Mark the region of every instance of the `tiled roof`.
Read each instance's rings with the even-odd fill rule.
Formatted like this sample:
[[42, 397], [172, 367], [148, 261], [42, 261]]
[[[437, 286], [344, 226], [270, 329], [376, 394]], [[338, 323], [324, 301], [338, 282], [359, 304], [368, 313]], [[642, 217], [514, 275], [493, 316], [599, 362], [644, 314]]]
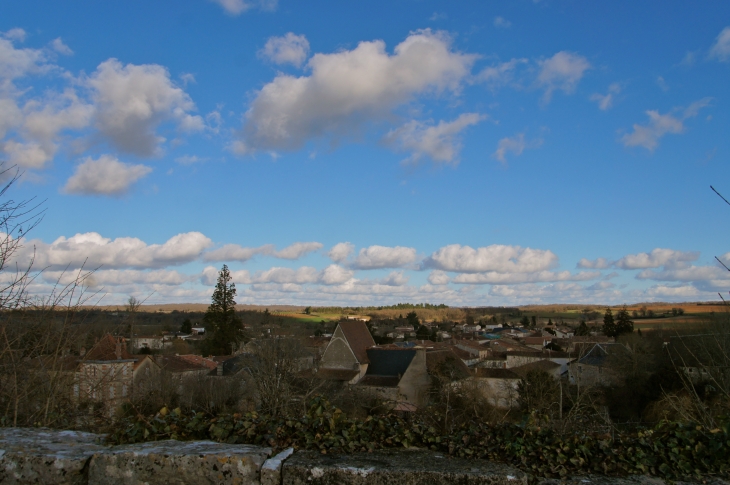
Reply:
[[367, 349], [376, 345], [365, 323], [361, 321], [341, 321], [339, 326], [351, 348], [359, 363], [369, 363]]
[[209, 369], [214, 369], [217, 367], [217, 363], [211, 359], [206, 358], [202, 356], [193, 354], [187, 354], [183, 355], [179, 355], [178, 357], [187, 361], [198, 365], [203, 366]]
[[[127, 360], [135, 359], [129, 352], [128, 352], [123, 338], [119, 337], [115, 337], [110, 334], [107, 334], [103, 337], [84, 355], [83, 360], [90, 361], [104, 361]], [[117, 355], [117, 351], [119, 351], [119, 355]]]
[[450, 350], [438, 350], [432, 351], [426, 353], [427, 369], [430, 374], [447, 374], [452, 376], [456, 379], [468, 378], [471, 374], [469, 369], [464, 363], [455, 353]]
[[177, 373], [178, 372], [202, 371], [206, 371], [210, 370], [206, 366], [189, 361], [178, 356], [166, 355], [160, 355], [156, 357], [156, 361], [161, 368], [169, 372]]
[[627, 353], [628, 349], [621, 344], [611, 343], [606, 343], [602, 344], [596, 344], [586, 355], [579, 359], [578, 363], [593, 366], [602, 366], [606, 363], [606, 359], [611, 355], [616, 354]]

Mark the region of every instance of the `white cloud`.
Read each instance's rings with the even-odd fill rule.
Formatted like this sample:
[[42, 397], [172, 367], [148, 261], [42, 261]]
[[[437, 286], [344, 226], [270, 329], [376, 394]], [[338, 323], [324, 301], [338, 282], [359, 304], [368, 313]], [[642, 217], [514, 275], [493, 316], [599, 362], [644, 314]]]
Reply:
[[525, 283], [567, 281], [583, 281], [595, 279], [601, 276], [601, 272], [581, 272], [573, 274], [568, 271], [557, 272], [547, 271], [539, 271], [532, 273], [504, 273], [496, 272], [478, 273], [460, 274], [452, 280], [454, 283], [465, 284], [484, 284], [499, 285]]
[[191, 155], [186, 155], [175, 158], [175, 162], [184, 165], [190, 165], [203, 162], [208, 161], [208, 157], [199, 157], [195, 155], [189, 156]]
[[376, 245], [361, 249], [353, 263], [353, 267], [357, 269], [366, 269], [395, 268], [407, 266], [416, 262], [417, 256], [416, 249], [412, 248], [399, 246], [393, 247], [387, 247]]
[[402, 271], [393, 271], [383, 279], [379, 283], [383, 285], [390, 286], [403, 286], [408, 284], [409, 277], [405, 275]]
[[452, 51], [449, 38], [445, 34], [424, 30], [413, 33], [395, 48], [393, 55], [387, 54], [384, 41], [362, 42], [353, 50], [327, 54], [316, 54], [307, 62], [312, 75], [297, 77], [281, 74], [260, 90], [246, 114], [242, 140], [234, 148], [237, 153], [248, 153], [259, 150], [292, 150], [300, 148], [309, 140], [324, 137], [336, 139], [355, 134], [371, 121], [387, 118], [394, 108], [408, 102], [419, 94], [458, 90], [463, 80], [469, 73], [476, 56]]
[[663, 269], [662, 271], [644, 270], [637, 275], [637, 279], [647, 279], [659, 281], [707, 281], [730, 280], [730, 273], [726, 269], [715, 266], [690, 266], [681, 268]]
[[354, 245], [348, 242], [343, 242], [337, 244], [331, 248], [327, 255], [333, 261], [339, 263], [344, 261], [353, 253], [355, 249]]
[[478, 273], [494, 271], [504, 273], [528, 273], [547, 270], [557, 266], [558, 258], [552, 251], [518, 247], [520, 246], [494, 245], [474, 249], [468, 246], [462, 246], [458, 244], [452, 244], [441, 248], [435, 252], [424, 262], [424, 266], [447, 271], [470, 273]]
[[73, 55], [74, 53], [72, 49], [64, 43], [60, 37], [55, 39], [51, 42], [51, 46], [53, 50], [63, 55]]
[[[101, 269], [91, 273], [89, 276], [84, 279], [84, 286], [97, 289], [103, 286], [138, 285], [150, 284], [157, 285], [182, 285], [196, 278], [173, 270], [167, 270], [163, 269], [150, 271], [125, 269], [121, 270], [109, 270]], [[77, 272], [73, 271], [44, 271], [42, 274], [43, 280], [49, 283], [53, 283], [58, 282], [62, 284], [67, 284], [72, 283], [77, 276]]]
[[626, 146], [640, 146], [652, 152], [658, 145], [659, 139], [668, 134], [681, 134], [685, 129], [683, 121], [698, 115], [700, 109], [709, 106], [713, 98], [704, 98], [691, 104], [684, 111], [681, 118], [676, 117], [668, 113], [663, 115], [655, 110], [649, 110], [645, 112], [649, 117], [649, 123], [645, 125], [633, 124], [634, 132], [625, 134], [621, 139], [622, 143]]
[[209, 0], [218, 4], [229, 14], [233, 16], [239, 15], [253, 8], [259, 8], [265, 11], [271, 11], [275, 10], [278, 4], [278, 0]]
[[235, 244], [228, 244], [204, 254], [203, 259], [206, 261], [238, 261], [245, 262], [257, 255], [272, 256], [281, 259], [295, 260], [300, 258], [311, 252], [321, 249], [323, 245], [317, 242], [298, 242], [277, 251], [274, 245], [269, 244], [258, 247], [245, 247]]
[[577, 54], [563, 51], [557, 53], [549, 59], [539, 61], [540, 71], [537, 78], [537, 83], [545, 89], [543, 100], [545, 102], [549, 102], [554, 91], [559, 89], [568, 94], [572, 93], [583, 76], [585, 72], [592, 67], [586, 58]]
[[243, 247], [236, 244], [227, 244], [222, 247], [205, 253], [203, 256], [203, 261], [237, 261], [244, 262], [259, 254], [266, 255], [272, 254], [275, 250], [274, 245], [270, 244], [257, 247]]
[[68, 238], [62, 236], [49, 244], [39, 240], [24, 241], [24, 248], [19, 254], [19, 261], [29, 261], [35, 248], [35, 267], [52, 270], [84, 267], [91, 269], [101, 266], [105, 269], [130, 268], [163, 268], [167, 266], [187, 263], [198, 259], [203, 251], [212, 244], [211, 240], [199, 232], [182, 233], [171, 238], [163, 244], [147, 244], [138, 238], [122, 237], [112, 240], [94, 232], [88, 232]]
[[730, 61], [730, 26], [723, 29], [717, 37], [715, 44], [711, 48], [709, 52], [709, 57], [722, 62], [726, 62]]
[[428, 282], [433, 285], [445, 285], [449, 283], [450, 279], [448, 275], [444, 271], [438, 270], [434, 270], [430, 272], [428, 278]]
[[525, 133], [519, 133], [512, 137], [506, 137], [499, 140], [497, 149], [492, 156], [502, 163], [506, 165], [507, 161], [506, 157], [508, 153], [512, 153], [515, 156], [520, 156], [525, 149], [537, 148], [542, 144], [542, 140], [538, 139], [528, 142], [525, 139]]
[[512, 23], [509, 21], [500, 16], [496, 16], [493, 22], [493, 25], [498, 28], [506, 28], [504, 29], [511, 27]]
[[294, 260], [299, 259], [307, 254], [321, 249], [324, 246], [318, 242], [296, 242], [279, 251], [275, 251], [273, 254], [276, 258]]
[[682, 298], [694, 298], [700, 295], [700, 291], [696, 288], [690, 285], [678, 286], [657, 285], [648, 289], [646, 293], [648, 296], [656, 298], [666, 298], [668, 297], [673, 299]]
[[6, 89], [10, 88], [9, 81], [31, 74], [47, 71], [49, 67], [46, 63], [46, 55], [42, 50], [26, 48], [16, 49], [13, 44], [13, 40], [17, 40], [17, 35], [8, 36], [8, 33], [23, 29], [14, 29], [5, 33], [5, 38], [0, 38], [0, 81], [3, 81], [0, 86]]
[[334, 264], [330, 265], [321, 272], [319, 276], [319, 280], [322, 284], [331, 285], [341, 284], [353, 279], [354, 272], [341, 266]]
[[24, 42], [27, 35], [24, 29], [20, 28], [14, 28], [9, 30], [2, 33], [2, 37], [15, 41]]
[[144, 165], [134, 165], [121, 162], [112, 155], [103, 155], [94, 161], [90, 156], [77, 166], [73, 174], [68, 180], [62, 191], [69, 194], [94, 195], [122, 195], [128, 191], [131, 185], [151, 172], [151, 168]]
[[627, 270], [636, 269], [655, 268], [663, 266], [667, 266], [671, 267], [683, 263], [694, 261], [699, 258], [699, 252], [687, 252], [661, 248], [657, 248], [648, 253], [641, 253], [625, 256], [614, 263], [616, 267]]
[[593, 269], [606, 269], [612, 266], [614, 263], [602, 257], [595, 260], [590, 260], [583, 258], [578, 262], [577, 266], [578, 268]]
[[280, 37], [270, 37], [263, 48], [259, 51], [259, 55], [278, 65], [285, 64], [290, 64], [300, 68], [309, 55], [310, 46], [308, 41], [304, 35], [297, 35], [290, 32], [285, 35]]
[[165, 140], [156, 133], [158, 125], [166, 121], [174, 121], [180, 130], [186, 132], [201, 131], [204, 127], [203, 119], [199, 116], [190, 114], [196, 107], [186, 92], [172, 83], [167, 69], [158, 65], [122, 65], [117, 59], [109, 59], [99, 65], [97, 69], [86, 82], [94, 89], [94, 100], [97, 108], [96, 125], [99, 130], [110, 142], [113, 146], [121, 151], [147, 157], [160, 154], [159, 145]]
[[599, 93], [595, 93], [589, 98], [593, 101], [596, 101], [598, 105], [599, 109], [606, 111], [612, 107], [615, 95], [621, 92], [621, 85], [618, 83], [613, 83], [609, 86], [607, 94], [603, 95]]
[[298, 284], [313, 283], [317, 282], [319, 278], [319, 274], [315, 268], [305, 266], [296, 269], [276, 267], [263, 271], [257, 272], [252, 278], [252, 283], [293, 283]]
[[460, 132], [469, 126], [474, 125], [487, 117], [476, 113], [464, 113], [455, 120], [450, 122], [441, 121], [436, 125], [428, 125], [420, 121], [413, 120], [398, 128], [393, 130], [386, 135], [385, 140], [390, 143], [396, 145], [401, 151], [411, 151], [411, 156], [405, 161], [411, 163], [417, 163], [425, 156], [437, 163], [458, 164], [458, 156], [461, 149], [461, 144], [458, 136]]
[[509, 61], [486, 67], [479, 72], [475, 77], [475, 82], [483, 82], [493, 89], [503, 85], [507, 84], [513, 80], [515, 72], [518, 66], [530, 62], [524, 58], [514, 58]]

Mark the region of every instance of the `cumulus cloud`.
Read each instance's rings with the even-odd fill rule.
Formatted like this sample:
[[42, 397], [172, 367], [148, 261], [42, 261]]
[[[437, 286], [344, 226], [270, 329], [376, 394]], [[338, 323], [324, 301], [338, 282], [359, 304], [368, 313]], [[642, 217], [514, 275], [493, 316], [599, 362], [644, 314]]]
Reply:
[[315, 54], [307, 63], [312, 75], [296, 77], [281, 73], [258, 92], [245, 116], [242, 138], [233, 149], [240, 154], [260, 150], [292, 150], [300, 148], [309, 140], [324, 137], [336, 139], [356, 133], [372, 120], [384, 119], [398, 106], [408, 102], [419, 94], [458, 90], [463, 80], [469, 73], [476, 56], [459, 53], [452, 50], [449, 38], [443, 33], [423, 30], [411, 34], [403, 42], [396, 46], [392, 55], [387, 52], [383, 41], [361, 42], [356, 48], [329, 54]]
[[695, 261], [699, 258], [699, 252], [692, 251], [688, 252], [662, 248], [657, 248], [648, 253], [641, 253], [625, 256], [614, 263], [616, 267], [627, 270], [636, 269], [656, 268], [663, 266], [673, 267], [679, 264]]
[[539, 61], [539, 73], [537, 79], [537, 84], [545, 89], [543, 101], [547, 103], [551, 100], [552, 95], [555, 90], [561, 90], [567, 94], [571, 94], [574, 90], [586, 71], [590, 69], [591, 65], [586, 58], [577, 54], [564, 51], [557, 53], [550, 58], [545, 60]]
[[726, 269], [715, 266], [687, 266], [689, 267], [671, 268], [666, 268], [661, 271], [646, 269], [637, 274], [637, 279], [646, 279], [660, 281], [693, 281], [697, 282], [702, 281], [725, 281], [730, 280], [730, 273]]
[[425, 156], [437, 163], [452, 164], [457, 164], [461, 145], [458, 135], [467, 127], [478, 123], [487, 117], [476, 113], [464, 113], [455, 120], [450, 122], [440, 121], [436, 126], [413, 120], [387, 134], [385, 138], [387, 142], [396, 146], [402, 151], [410, 151], [411, 155], [405, 162], [412, 163], [417, 163]]
[[55, 51], [63, 55], [73, 55], [73, 50], [63, 42], [60, 37], [55, 39], [51, 43], [51, 48]]
[[139, 156], [147, 157], [156, 155], [160, 153], [159, 145], [166, 140], [157, 134], [157, 126], [166, 121], [174, 121], [180, 131], [187, 132], [201, 131], [205, 126], [203, 119], [199, 116], [190, 113], [196, 108], [188, 94], [172, 83], [167, 69], [159, 65], [124, 65], [115, 59], [109, 59], [99, 65], [96, 71], [87, 80], [88, 85], [94, 90], [94, 100], [97, 110], [95, 120], [96, 127], [117, 150]]
[[590, 260], [583, 258], [578, 262], [577, 267], [587, 269], [606, 269], [612, 266], [614, 263], [602, 257], [595, 260]]
[[693, 286], [689, 285], [670, 286], [666, 285], [656, 285], [656, 286], [649, 288], [646, 293], [648, 296], [656, 298], [669, 298], [673, 299], [684, 298], [694, 298], [700, 295], [700, 291]]
[[507, 154], [511, 153], [515, 156], [519, 156], [523, 153], [525, 149], [537, 148], [542, 144], [542, 140], [538, 139], [527, 142], [524, 133], [519, 133], [512, 137], [506, 137], [499, 140], [497, 149], [492, 156], [502, 163], [506, 165], [507, 161]]
[[586, 272], [572, 273], [568, 271], [557, 272], [547, 271], [541, 271], [530, 273], [503, 273], [494, 271], [485, 273], [473, 273], [461, 274], [455, 277], [452, 282], [462, 284], [484, 284], [499, 285], [525, 283], [565, 281], [583, 281], [595, 279], [601, 276], [601, 272]]
[[203, 256], [203, 261], [236, 261], [245, 262], [259, 254], [266, 255], [272, 254], [275, 250], [275, 246], [270, 244], [257, 247], [245, 247], [235, 244], [227, 244], [215, 250], [206, 252]]
[[117, 196], [126, 193], [134, 183], [151, 172], [151, 168], [141, 164], [135, 165], [123, 163], [111, 155], [103, 155], [94, 161], [90, 156], [77, 166], [73, 174], [62, 189], [64, 193], [83, 195], [108, 195]]
[[322, 284], [331, 285], [341, 284], [351, 280], [354, 276], [354, 272], [341, 266], [334, 264], [330, 265], [321, 272], [319, 276], [319, 280]]
[[352, 266], [357, 269], [366, 269], [395, 268], [407, 266], [416, 262], [417, 256], [416, 248], [398, 246], [394, 247], [387, 247], [376, 245], [366, 248], [362, 248], [355, 259]]
[[297, 242], [279, 251], [275, 251], [273, 254], [276, 258], [294, 260], [299, 259], [307, 254], [321, 249], [324, 246], [318, 242]]
[[257, 272], [252, 278], [252, 283], [294, 283], [298, 284], [313, 283], [319, 280], [319, 273], [315, 268], [306, 266], [295, 269], [279, 267], [275, 267], [264, 271]]
[[115, 239], [106, 238], [94, 232], [73, 235], [71, 238], [61, 237], [49, 244], [39, 240], [32, 240], [25, 242], [19, 256], [19, 261], [27, 261], [35, 256], [34, 266], [51, 270], [68, 268], [73, 269], [83, 267], [91, 269], [101, 266], [105, 269], [134, 268], [162, 268], [172, 265], [184, 264], [198, 259], [203, 251], [213, 244], [211, 240], [198, 231], [178, 234], [162, 244], [148, 244], [138, 238], [122, 237]]
[[270, 37], [263, 48], [259, 51], [259, 55], [278, 65], [285, 64], [291, 64], [296, 67], [301, 67], [309, 54], [310, 46], [308, 41], [304, 35], [298, 35], [290, 32], [285, 35], [280, 37]]
[[27, 35], [24, 29], [20, 28], [13, 28], [7, 31], [6, 31], [1, 34], [4, 38], [20, 42], [24, 42]]
[[355, 249], [354, 245], [348, 242], [343, 242], [337, 244], [331, 248], [327, 254], [330, 259], [335, 262], [339, 263], [344, 261], [353, 253]]
[[382, 284], [388, 286], [403, 286], [408, 285], [409, 277], [405, 275], [402, 271], [393, 271], [379, 282]]
[[709, 52], [709, 57], [722, 62], [726, 62], [730, 61], [730, 26], [723, 29], [717, 37], [715, 44], [711, 48]]
[[[148, 271], [127, 269], [119, 270], [107, 270], [101, 269], [93, 272], [84, 278], [83, 283], [87, 287], [97, 289], [101, 287], [127, 285], [181, 285], [193, 280], [196, 277], [183, 274], [174, 270], [168, 270], [164, 269]], [[69, 284], [75, 281], [79, 273], [72, 271], [57, 271], [43, 271], [42, 276], [43, 280], [49, 283]]]
[[439, 270], [431, 271], [428, 277], [428, 282], [433, 285], [445, 285], [449, 283], [450, 279], [446, 272]]
[[701, 109], [710, 105], [712, 98], [704, 98], [693, 103], [685, 109], [679, 117], [673, 115], [669, 113], [663, 115], [655, 110], [649, 110], [645, 112], [649, 118], [649, 122], [645, 125], [633, 124], [633, 132], [625, 134], [621, 139], [624, 146], [640, 146], [652, 152], [658, 145], [659, 139], [668, 134], [678, 134], [683, 133], [685, 128], [683, 121], [689, 118], [695, 117]]
[[229, 14], [233, 16], [239, 15], [253, 8], [259, 8], [266, 11], [271, 11], [275, 10], [278, 4], [278, 0], [209, 0], [219, 5]]
[[424, 266], [447, 271], [466, 273], [481, 273], [493, 271], [503, 273], [528, 273], [547, 270], [557, 266], [558, 258], [552, 251], [503, 245], [493, 245], [485, 247], [474, 248], [453, 244], [441, 248], [424, 261]]
[[10, 87], [9, 81], [31, 74], [47, 71], [49, 67], [46, 63], [47, 57], [43, 50], [38, 49], [24, 48], [16, 49], [13, 42], [19, 40], [19, 32], [23, 32], [23, 38], [25, 34], [22, 29], [12, 29], [4, 34], [4, 38], [0, 38], [0, 81], [4, 81], [0, 86], [6, 89]]
[[514, 58], [509, 61], [486, 67], [479, 72], [475, 77], [475, 81], [487, 84], [487, 86], [493, 89], [511, 82], [514, 78], [516, 70], [520, 65], [528, 63], [528, 59], [522, 58]]
[[599, 93], [595, 93], [589, 98], [593, 101], [597, 102], [599, 109], [604, 111], [609, 109], [612, 107], [614, 99], [614, 95], [621, 93], [621, 85], [618, 83], [613, 83], [609, 86], [608, 91], [605, 95]]

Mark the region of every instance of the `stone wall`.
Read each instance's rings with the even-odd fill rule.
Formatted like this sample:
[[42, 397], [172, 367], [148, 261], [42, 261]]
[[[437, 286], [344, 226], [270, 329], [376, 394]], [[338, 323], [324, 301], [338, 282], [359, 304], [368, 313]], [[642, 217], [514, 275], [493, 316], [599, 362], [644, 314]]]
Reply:
[[[103, 445], [103, 436], [89, 433], [42, 429], [0, 428], [0, 484], [85, 485], [137, 484], [154, 485], [170, 484], [179, 485], [250, 485], [444, 485], [449, 484], [528, 485], [528, 475], [510, 466], [486, 461], [454, 458], [440, 453], [421, 450], [390, 450], [334, 456], [310, 451], [293, 452], [291, 448], [273, 457], [270, 448], [256, 446], [223, 444], [210, 441], [181, 442], [172, 440], [120, 446]], [[603, 477], [580, 477], [562, 481], [554, 480], [538, 481], [538, 485], [665, 485], [661, 480], [645, 477], [631, 477], [618, 479]], [[713, 484], [728, 485], [718, 479]]]

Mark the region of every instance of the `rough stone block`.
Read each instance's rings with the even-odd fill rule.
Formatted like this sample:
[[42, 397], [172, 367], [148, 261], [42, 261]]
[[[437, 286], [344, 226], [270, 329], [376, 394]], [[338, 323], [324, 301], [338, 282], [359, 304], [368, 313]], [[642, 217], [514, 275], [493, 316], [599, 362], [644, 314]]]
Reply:
[[371, 453], [360, 453], [349, 455], [325, 455], [315, 452], [298, 452], [284, 463], [282, 473], [282, 485], [425, 485], [474, 485], [478, 484], [501, 485], [527, 485], [527, 475], [518, 469], [505, 465], [482, 460], [453, 458], [443, 454], [429, 451], [393, 450], [381, 450]]
[[135, 484], [157, 485], [201, 485], [208, 484], [245, 485], [259, 483], [261, 466], [271, 453], [271, 449], [257, 446], [223, 444], [210, 441], [184, 442], [168, 440], [156, 442], [119, 446], [93, 457], [89, 467], [89, 483], [95, 485], [131, 485]]
[[283, 462], [293, 454], [294, 450], [293, 448], [288, 448], [288, 449], [267, 460], [263, 465], [261, 469], [261, 485], [280, 485], [282, 480], [281, 473]]
[[59, 431], [41, 428], [0, 428], [0, 483], [5, 484], [84, 485], [88, 483], [88, 465], [92, 456], [109, 448], [101, 444], [103, 437], [95, 434], [72, 431]]

